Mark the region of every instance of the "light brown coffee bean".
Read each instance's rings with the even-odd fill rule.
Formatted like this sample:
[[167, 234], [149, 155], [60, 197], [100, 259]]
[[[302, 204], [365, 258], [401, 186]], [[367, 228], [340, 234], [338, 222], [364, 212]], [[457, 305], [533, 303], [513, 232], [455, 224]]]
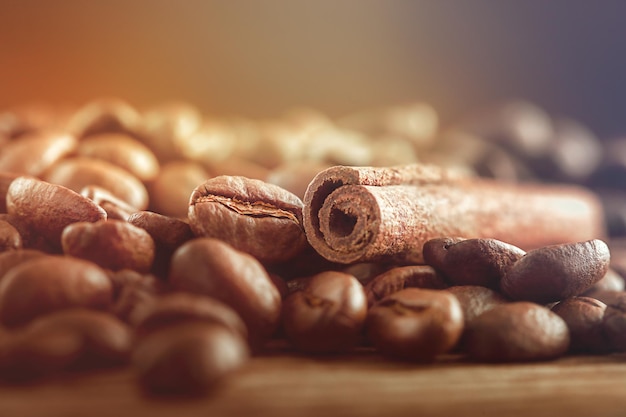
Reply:
[[365, 289], [369, 308], [384, 298], [403, 289], [412, 287], [430, 289], [442, 289], [448, 286], [433, 267], [426, 265], [415, 265], [409, 266], [395, 267], [375, 277], [365, 285]]
[[468, 324], [465, 340], [465, 346], [470, 357], [476, 360], [488, 362], [502, 362], [535, 361], [554, 359], [562, 355], [568, 350], [570, 341], [569, 331], [567, 325], [563, 319], [543, 306], [529, 302], [513, 302], [497, 306], [475, 318], [472, 322]]
[[36, 333], [51, 330], [65, 331], [76, 334], [83, 342], [80, 353], [71, 365], [71, 369], [89, 369], [109, 367], [126, 363], [129, 359], [133, 342], [133, 335], [130, 327], [111, 315], [104, 312], [77, 308], [54, 312], [36, 319], [23, 331]]
[[20, 233], [8, 222], [0, 219], [0, 252], [22, 249], [22, 239]]
[[77, 192], [81, 191], [87, 186], [93, 185], [101, 187], [109, 191], [114, 195], [138, 210], [142, 210], [148, 208], [148, 193], [143, 183], [127, 171], [104, 160], [82, 157], [76, 157], [63, 160], [56, 164], [47, 171], [44, 177], [46, 181], [64, 186]]
[[424, 256], [425, 262], [444, 274], [450, 284], [455, 285], [477, 285], [494, 289], [498, 288], [501, 279], [517, 260], [525, 254], [523, 250], [517, 247], [495, 239], [465, 239], [454, 243], [453, 238], [443, 238], [429, 241], [424, 244]]
[[1, 282], [5, 274], [12, 268], [22, 263], [38, 257], [46, 256], [45, 253], [38, 250], [30, 249], [18, 249], [20, 250], [9, 251], [0, 253], [0, 282]]
[[172, 257], [169, 281], [175, 289], [211, 296], [227, 304], [239, 314], [247, 325], [251, 343], [256, 346], [269, 338], [277, 328], [280, 319], [281, 305], [281, 297], [262, 265], [252, 256], [237, 250], [223, 241], [210, 238], [199, 238], [190, 241], [178, 248]]
[[172, 326], [151, 333], [140, 340], [133, 353], [133, 365], [137, 370], [141, 385], [146, 391], [156, 394], [204, 394], [221, 382], [226, 376], [244, 365], [248, 359], [249, 352], [244, 340], [236, 333], [221, 325], [197, 322], [176, 326]]
[[145, 305], [136, 315], [135, 332], [141, 337], [168, 327], [196, 321], [221, 325], [238, 334], [245, 340], [248, 335], [247, 327], [240, 317], [232, 308], [212, 297], [182, 292], [163, 295], [155, 298], [153, 302]]
[[40, 176], [50, 167], [58, 161], [75, 150], [77, 146], [77, 139], [71, 135], [64, 132], [38, 132], [19, 138], [19, 140], [14, 140], [3, 146], [0, 152], [0, 171], [16, 173], [33, 176]]
[[104, 209], [107, 214], [107, 219], [122, 220], [127, 221], [130, 215], [138, 210], [126, 202], [120, 199], [104, 188], [97, 186], [91, 185], [83, 188], [80, 192], [80, 194], [89, 199]]
[[478, 286], [471, 286], [453, 286], [446, 289], [458, 299], [461, 307], [466, 325], [470, 323], [477, 317], [483, 313], [499, 305], [510, 301], [500, 294], [489, 288]]
[[64, 254], [88, 260], [104, 268], [113, 270], [130, 269], [145, 273], [151, 269], [155, 254], [155, 244], [148, 232], [127, 222], [119, 220], [102, 220], [94, 223], [86, 222], [78, 222], [67, 226], [62, 233], [61, 240]]
[[282, 317], [283, 329], [287, 338], [294, 347], [301, 351], [313, 353], [325, 353], [346, 351], [356, 346], [360, 339], [367, 312], [367, 303], [364, 290], [362, 286], [355, 277], [341, 272], [328, 271], [315, 275], [309, 279], [304, 289], [296, 292], [287, 297], [283, 304]]
[[158, 173], [159, 169], [159, 163], [156, 157], [150, 149], [136, 139], [126, 134], [118, 133], [106, 133], [91, 136], [80, 142], [76, 151], [79, 156], [104, 160], [129, 172], [141, 181], [149, 181], [154, 179]]
[[300, 161], [298, 162], [289, 162], [276, 167], [270, 171], [266, 178], [267, 182], [278, 186], [294, 194], [302, 200], [309, 184], [318, 173], [331, 166], [320, 162], [310, 161]]
[[[15, 217], [28, 231], [46, 239], [54, 247], [61, 248], [61, 233], [66, 226], [79, 221], [94, 222], [106, 218], [106, 212], [92, 201], [65, 187], [26, 177], [19, 177], [12, 182], [7, 192], [7, 210], [10, 215]], [[21, 233], [23, 239], [26, 240], [23, 233]]]
[[195, 162], [187, 161], [172, 161], [162, 166], [158, 175], [150, 185], [151, 206], [151, 210], [164, 215], [179, 218], [186, 219], [189, 206], [189, 199], [194, 189], [208, 179], [210, 175], [202, 166]]
[[118, 98], [101, 98], [90, 101], [76, 110], [67, 123], [67, 129], [79, 139], [92, 135], [101, 133], [116, 132], [131, 133], [136, 134], [139, 130], [141, 122], [140, 116], [136, 109], [128, 103]]
[[0, 283], [0, 323], [10, 327], [22, 325], [37, 317], [55, 311], [75, 307], [83, 307], [97, 309], [105, 309], [110, 305], [112, 298], [112, 284], [104, 271], [93, 263], [73, 258], [57, 256], [43, 256], [23, 263], [12, 268], [5, 274]]
[[368, 338], [380, 353], [391, 358], [413, 361], [431, 361], [438, 355], [450, 351], [457, 343], [463, 331], [463, 314], [457, 298], [445, 291], [409, 288], [392, 294], [375, 304], [368, 312], [366, 328]]
[[501, 281], [501, 291], [513, 300], [527, 300], [542, 303], [547, 303], [578, 295], [588, 289], [605, 275], [609, 267], [610, 257], [609, 248], [603, 241], [597, 239], [582, 242], [548, 246], [530, 251], [512, 266]]
[[277, 186], [257, 180], [242, 177], [220, 176], [209, 180], [198, 186], [191, 195], [188, 216], [191, 229], [197, 236], [217, 238], [226, 241], [234, 247], [254, 256], [262, 262], [277, 263], [293, 258], [307, 246], [307, 242], [302, 225], [302, 213], [303, 203], [297, 196]]
[[567, 324], [570, 334], [570, 351], [574, 352], [593, 353], [601, 353], [608, 352], [609, 348], [603, 327], [603, 319], [607, 306], [602, 301], [587, 297], [571, 297], [558, 303], [550, 309], [562, 318]]

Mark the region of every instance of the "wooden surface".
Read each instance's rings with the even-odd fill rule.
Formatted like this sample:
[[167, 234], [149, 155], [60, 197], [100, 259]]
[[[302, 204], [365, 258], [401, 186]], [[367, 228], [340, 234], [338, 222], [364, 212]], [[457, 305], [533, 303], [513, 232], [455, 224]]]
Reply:
[[117, 416], [279, 416], [443, 416], [476, 417], [493, 416], [572, 417], [583, 416], [606, 417], [626, 415], [626, 355], [590, 356], [572, 356], [545, 363], [489, 365], [469, 363], [458, 357], [447, 357], [435, 364], [421, 365], [389, 362], [370, 352], [364, 352], [344, 356], [313, 358], [287, 353], [273, 354], [255, 358], [241, 371], [227, 380], [213, 394], [197, 399], [168, 399], [147, 397], [138, 389], [131, 371], [127, 369], [114, 370], [92, 374], [72, 375], [28, 386], [0, 386], [0, 416], [45, 416], [50, 417]]

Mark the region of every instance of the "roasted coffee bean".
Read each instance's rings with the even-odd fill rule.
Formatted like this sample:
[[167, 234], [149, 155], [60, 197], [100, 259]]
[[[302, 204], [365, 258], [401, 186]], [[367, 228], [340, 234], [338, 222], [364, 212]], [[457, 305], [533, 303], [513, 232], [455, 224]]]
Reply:
[[525, 253], [522, 249], [495, 239], [466, 239], [455, 242], [450, 238], [442, 238], [429, 241], [424, 244], [424, 256], [425, 262], [444, 274], [451, 285], [477, 285], [494, 289], [498, 288], [501, 279], [517, 260], [521, 258]]
[[282, 300], [290, 294], [289, 288], [285, 280], [278, 275], [274, 273], [268, 271], [268, 275], [270, 279], [274, 285], [277, 288]]
[[191, 229], [198, 236], [218, 238], [227, 242], [236, 248], [254, 256], [262, 262], [277, 263], [294, 257], [306, 247], [307, 243], [302, 224], [302, 213], [303, 203], [297, 196], [275, 185], [243, 177], [220, 176], [209, 180], [198, 186], [191, 195], [188, 217]]
[[122, 220], [127, 221], [130, 215], [137, 210], [126, 202], [120, 199], [104, 188], [97, 186], [90, 185], [80, 190], [80, 194], [94, 202], [105, 210], [107, 214], [107, 219]]
[[13, 383], [24, 383], [35, 379], [53, 375], [69, 368], [81, 355], [84, 344], [83, 336], [69, 329], [41, 327], [37, 329], [12, 333], [0, 343], [0, 379]]
[[529, 302], [514, 302], [496, 306], [490, 310], [480, 315], [468, 324], [465, 339], [465, 347], [471, 359], [487, 362], [501, 362], [536, 361], [553, 359], [562, 355], [568, 350], [570, 341], [569, 331], [567, 325], [563, 319], [543, 306]]
[[80, 221], [95, 222], [106, 218], [106, 212], [92, 201], [65, 187], [26, 177], [21, 177], [12, 181], [7, 192], [7, 212], [14, 217], [31, 232], [45, 238], [51, 245], [61, 248], [61, 233], [67, 225]]
[[148, 211], [141, 211], [133, 213], [127, 220], [131, 224], [147, 231], [155, 242], [155, 258], [152, 269], [152, 272], [159, 276], [166, 277], [169, 271], [171, 257], [174, 251], [183, 244], [195, 237], [194, 236], [187, 222], [177, 218], [171, 217]]
[[451, 292], [459, 301], [463, 314], [466, 326], [483, 313], [501, 304], [509, 302], [504, 296], [489, 288], [478, 286], [471, 286], [453, 286], [446, 289]]
[[75, 157], [62, 160], [47, 171], [44, 177], [46, 181], [64, 186], [73, 190], [79, 192], [87, 186], [93, 185], [101, 187], [109, 191], [114, 195], [138, 210], [142, 210], [148, 208], [148, 193], [144, 184], [126, 170], [104, 160], [82, 157]]
[[139, 131], [141, 122], [140, 116], [136, 109], [128, 103], [123, 100], [116, 98], [100, 98], [89, 102], [77, 109], [67, 123], [67, 129], [80, 139], [94, 134], [116, 132], [129, 133], [133, 134]]
[[12, 268], [5, 274], [0, 283], [0, 323], [10, 327], [22, 325], [41, 315], [55, 311], [75, 307], [81, 307], [97, 309], [105, 309], [110, 305], [112, 298], [112, 284], [104, 271], [96, 265], [87, 261], [67, 257], [55, 256], [43, 256], [24, 262]]
[[222, 325], [196, 322], [172, 326], [151, 333], [140, 340], [133, 352], [133, 364], [137, 370], [142, 387], [148, 392], [156, 394], [175, 394], [184, 395], [203, 394], [215, 387], [227, 375], [241, 367], [248, 360], [249, 352], [244, 340], [241, 336]]
[[530, 251], [512, 266], [501, 281], [501, 288], [503, 293], [512, 299], [533, 301], [539, 303], [547, 303], [560, 300], [583, 293], [603, 277], [609, 268], [610, 254], [608, 246], [601, 240], [596, 239], [582, 242], [548, 246]]
[[455, 346], [462, 334], [464, 325], [462, 311], [459, 303], [453, 295], [445, 291], [412, 288], [408, 288], [390, 295], [377, 303], [368, 312], [366, 327], [368, 338], [380, 353], [388, 357], [412, 361], [431, 361], [438, 355], [448, 352]]
[[150, 209], [161, 214], [178, 218], [186, 219], [189, 207], [189, 199], [194, 189], [208, 179], [211, 175], [202, 166], [195, 162], [187, 161], [173, 161], [162, 166], [158, 175], [150, 185], [150, 192], [151, 202]]
[[169, 281], [175, 289], [211, 296], [225, 303], [239, 313], [249, 329], [249, 339], [253, 345], [258, 345], [271, 336], [277, 328], [280, 319], [281, 305], [281, 297], [262, 265], [252, 256], [237, 250], [223, 241], [209, 238], [199, 238], [190, 241], [178, 248], [172, 257]]
[[608, 345], [603, 326], [603, 319], [607, 306], [599, 300], [587, 297], [572, 297], [559, 302], [550, 309], [562, 318], [567, 325], [570, 333], [570, 351], [574, 352], [595, 353], [603, 353], [608, 351]]
[[181, 292], [163, 295], [154, 299], [154, 302], [145, 305], [136, 316], [135, 328], [136, 334], [143, 336], [170, 326], [174, 326], [195, 321], [216, 324], [223, 326], [247, 340], [248, 332], [246, 326], [238, 314], [231, 308], [225, 304], [211, 297]]
[[144, 274], [127, 269], [116, 271], [108, 271], [108, 275], [111, 280], [113, 287], [113, 303], [110, 307], [109, 311], [118, 318], [125, 322], [135, 326], [139, 316], [144, 307], [153, 303], [157, 297], [169, 291], [170, 289], [167, 283], [150, 274]]
[[81, 141], [76, 151], [79, 156], [104, 160], [129, 172], [141, 181], [149, 181], [154, 179], [158, 173], [159, 169], [159, 163], [157, 159], [150, 149], [136, 139], [128, 135], [119, 133], [107, 133], [91, 136]]
[[73, 223], [65, 228], [61, 238], [63, 250], [65, 254], [88, 260], [104, 268], [113, 270], [130, 269], [140, 272], [146, 272], [150, 271], [155, 255], [155, 244], [148, 232], [127, 222], [116, 220], [103, 220], [94, 223], [84, 222]]
[[426, 265], [416, 265], [412, 266], [395, 267], [375, 277], [365, 285], [365, 290], [369, 308], [387, 296], [404, 289], [412, 287], [430, 289], [442, 289], [448, 286], [433, 267]]
[[622, 292], [618, 293], [615, 293], [613, 299], [606, 299], [605, 303], [607, 307], [604, 314], [602, 327], [608, 342], [608, 349], [621, 352], [626, 351], [626, 293]]
[[22, 239], [20, 233], [8, 222], [0, 219], [0, 252], [21, 249], [22, 247]]
[[6, 213], [7, 211], [6, 200], [8, 189], [12, 181], [16, 178], [20, 177], [21, 175], [16, 173], [0, 172], [0, 213]]
[[6, 273], [12, 268], [22, 263], [38, 257], [46, 256], [45, 253], [38, 250], [30, 249], [18, 249], [20, 250], [9, 251], [0, 253], [0, 282]]
[[625, 287], [625, 282], [622, 276], [613, 269], [609, 267], [609, 268], [603, 278], [596, 282], [591, 288], [584, 292], [584, 295], [590, 294], [596, 291], [624, 291]]
[[330, 167], [330, 165], [318, 162], [312, 162], [300, 161], [296, 162], [286, 163], [272, 169], [267, 176], [267, 182], [278, 186], [292, 193], [302, 200], [309, 184], [318, 173], [325, 169]]
[[42, 132], [38, 133], [34, 133], [16, 140], [12, 141], [1, 148], [0, 153], [0, 171], [16, 173], [33, 176], [41, 176], [45, 171], [62, 158], [74, 151], [77, 146], [77, 140], [72, 136], [66, 133], [56, 132]]
[[78, 308], [59, 311], [40, 317], [32, 322], [24, 331], [37, 333], [49, 330], [67, 331], [76, 334], [82, 339], [83, 343], [80, 353], [71, 365], [71, 369], [89, 369], [116, 366], [125, 363], [129, 360], [133, 338], [131, 328], [113, 316], [104, 312]]
[[362, 286], [355, 277], [344, 273], [330, 271], [321, 273], [310, 278], [303, 290], [295, 292], [286, 298], [283, 305], [282, 318], [283, 329], [288, 340], [297, 350], [314, 353], [324, 353], [345, 351], [357, 345], [364, 325], [367, 312], [367, 303], [364, 290]]

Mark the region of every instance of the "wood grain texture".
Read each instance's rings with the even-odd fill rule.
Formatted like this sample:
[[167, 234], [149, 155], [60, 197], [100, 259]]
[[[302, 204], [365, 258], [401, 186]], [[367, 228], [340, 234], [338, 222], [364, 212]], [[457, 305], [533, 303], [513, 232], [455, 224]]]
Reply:
[[96, 417], [101, 416], [248, 416], [343, 416], [347, 417], [392, 416], [481, 416], [530, 416], [537, 417], [624, 416], [626, 411], [626, 355], [588, 356], [574, 356], [543, 363], [490, 365], [469, 363], [457, 357], [445, 357], [435, 364], [421, 365], [390, 362], [368, 352], [343, 356], [315, 358], [283, 353], [254, 358], [246, 367], [226, 381], [210, 395], [202, 398], [152, 398], [142, 394], [135, 383], [133, 372], [127, 369], [114, 370], [92, 374], [72, 375], [27, 386], [0, 386], [0, 416]]

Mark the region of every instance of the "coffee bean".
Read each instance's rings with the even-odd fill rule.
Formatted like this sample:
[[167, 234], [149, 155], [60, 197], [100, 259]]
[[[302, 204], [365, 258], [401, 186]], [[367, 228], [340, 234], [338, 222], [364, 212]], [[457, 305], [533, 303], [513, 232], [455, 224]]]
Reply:
[[136, 333], [142, 337], [153, 332], [169, 327], [196, 321], [221, 325], [241, 336], [244, 340], [247, 339], [248, 333], [246, 326], [238, 314], [230, 307], [216, 299], [210, 297], [181, 292], [159, 296], [151, 303], [144, 306], [136, 316], [135, 329]]
[[77, 222], [65, 227], [61, 237], [62, 246], [65, 254], [91, 261], [103, 268], [114, 270], [131, 269], [140, 272], [147, 272], [151, 269], [155, 254], [155, 244], [148, 232], [127, 222], [116, 220], [102, 220], [94, 223], [84, 222]]
[[236, 333], [221, 325], [197, 322], [175, 326], [171, 326], [152, 333], [141, 339], [134, 350], [132, 360], [134, 366], [137, 370], [142, 387], [148, 392], [156, 394], [182, 394], [186, 395], [203, 394], [213, 388], [230, 373], [238, 369], [247, 361], [249, 353], [244, 340]]
[[465, 285], [467, 286], [453, 286], [445, 289], [454, 295], [459, 301], [463, 314], [466, 325], [470, 323], [477, 317], [483, 313], [501, 304], [509, 302], [509, 300], [502, 295], [489, 288], [478, 286]]
[[22, 239], [20, 234], [11, 224], [4, 220], [0, 220], [0, 252], [21, 249], [22, 247]]
[[353, 276], [339, 272], [328, 271], [315, 275], [308, 280], [304, 289], [296, 292], [286, 298], [283, 305], [282, 322], [285, 334], [292, 345], [298, 350], [313, 353], [324, 353], [345, 351], [355, 346], [358, 342], [364, 325], [367, 312], [367, 306], [365, 294], [362, 286]]
[[603, 353], [608, 351], [608, 345], [603, 326], [603, 319], [607, 306], [602, 301], [587, 297], [572, 297], [559, 302], [551, 310], [562, 318], [567, 324], [570, 334], [570, 351], [574, 352], [595, 353]]
[[107, 213], [107, 219], [122, 220], [127, 221], [131, 214], [138, 210], [126, 202], [120, 199], [104, 188], [98, 186], [90, 185], [80, 190], [81, 195], [91, 200], [102, 208]]
[[112, 297], [112, 285], [110, 280], [102, 269], [90, 262], [73, 258], [56, 256], [43, 256], [22, 263], [12, 268], [5, 274], [0, 283], [0, 323], [12, 327], [22, 325], [41, 315], [55, 311], [75, 307], [83, 307], [97, 309], [105, 309], [110, 305]]
[[199, 238], [190, 241], [178, 248], [172, 257], [169, 281], [175, 289], [211, 296], [227, 304], [239, 314], [247, 325], [252, 345], [259, 345], [273, 334], [279, 324], [281, 307], [281, 297], [262, 265], [252, 256], [237, 250], [223, 241], [210, 238]]
[[[65, 187], [26, 177], [21, 177], [12, 181], [7, 192], [7, 209], [8, 213], [22, 223], [28, 231], [46, 239], [54, 247], [61, 247], [61, 234], [64, 228], [69, 224], [82, 221], [93, 222], [107, 218], [105, 211], [90, 200]], [[23, 239], [25, 234], [21, 233]]]
[[487, 362], [535, 361], [553, 359], [562, 355], [568, 350], [570, 341], [569, 331], [567, 325], [563, 319], [543, 306], [529, 302], [513, 302], [497, 306], [475, 318], [468, 326], [465, 341], [467, 352], [472, 359]]
[[111, 313], [123, 321], [135, 326], [143, 309], [147, 306], [153, 304], [156, 298], [161, 295], [170, 291], [169, 285], [163, 281], [150, 274], [142, 274], [132, 270], [126, 269], [118, 271], [108, 271], [108, 275], [113, 286], [113, 303], [109, 309]]
[[409, 288], [390, 295], [377, 303], [369, 310], [366, 325], [367, 334], [369, 339], [379, 352], [389, 357], [413, 361], [432, 361], [438, 355], [448, 352], [456, 345], [463, 331], [463, 314], [459, 303], [453, 295], [445, 291]]
[[140, 116], [136, 109], [128, 103], [121, 99], [117, 98], [100, 98], [89, 102], [77, 109], [68, 121], [66, 128], [78, 138], [81, 139], [94, 134], [115, 132], [128, 133], [135, 133], [139, 131], [141, 122]]
[[164, 215], [179, 218], [186, 219], [189, 207], [189, 199], [194, 189], [208, 179], [211, 175], [202, 166], [195, 162], [187, 161], [173, 161], [162, 166], [158, 175], [150, 185], [150, 192], [151, 202], [150, 209]]
[[35, 258], [45, 256], [47, 255], [45, 253], [37, 250], [29, 249], [18, 249], [20, 250], [9, 251], [0, 253], [0, 282], [1, 282], [5, 274], [12, 268], [22, 263]]
[[61, 185], [73, 190], [79, 192], [87, 186], [94, 185], [104, 188], [137, 210], [142, 210], [148, 208], [148, 192], [142, 182], [127, 171], [109, 162], [99, 159], [83, 157], [76, 157], [62, 160], [47, 171], [44, 178], [48, 182]]
[[517, 247], [495, 239], [467, 239], [456, 241], [452, 238], [442, 238], [429, 241], [424, 244], [424, 256], [425, 262], [444, 274], [450, 284], [455, 285], [475, 285], [497, 289], [502, 278], [517, 260], [524, 256], [525, 252]]
[[297, 196], [277, 186], [257, 180], [242, 177], [220, 176], [209, 180], [198, 186], [191, 195], [188, 216], [191, 229], [198, 236], [218, 238], [227, 242], [236, 248], [254, 256], [262, 262], [277, 263], [292, 258], [304, 249], [307, 243], [302, 224], [302, 213], [303, 203]]
[[501, 288], [503, 293], [514, 300], [527, 300], [542, 303], [546, 303], [559, 300], [580, 294], [588, 289], [605, 275], [609, 267], [610, 257], [609, 249], [603, 241], [596, 239], [591, 241], [548, 246], [530, 251], [512, 266], [501, 281]]
[[626, 351], [626, 293], [617, 291], [611, 299], [604, 299], [607, 306], [604, 314], [602, 327], [608, 342], [608, 349], [621, 352]]
[[408, 266], [397, 267], [390, 269], [375, 277], [365, 285], [365, 290], [369, 308], [384, 298], [403, 289], [412, 287], [430, 289], [442, 289], [448, 286], [433, 267], [425, 265]]

